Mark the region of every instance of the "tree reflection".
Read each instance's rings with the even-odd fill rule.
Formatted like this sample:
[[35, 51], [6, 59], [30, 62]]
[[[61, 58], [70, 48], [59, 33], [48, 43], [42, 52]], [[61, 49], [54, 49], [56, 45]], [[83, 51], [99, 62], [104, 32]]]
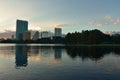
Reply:
[[82, 58], [82, 60], [88, 59], [88, 58], [92, 60], [96, 60], [95, 61], [99, 60], [105, 56], [103, 55], [110, 54], [112, 52], [116, 55], [120, 55], [120, 47], [67, 47], [66, 50], [67, 48], [67, 53], [70, 57], [74, 59], [74, 58], [78, 57]]

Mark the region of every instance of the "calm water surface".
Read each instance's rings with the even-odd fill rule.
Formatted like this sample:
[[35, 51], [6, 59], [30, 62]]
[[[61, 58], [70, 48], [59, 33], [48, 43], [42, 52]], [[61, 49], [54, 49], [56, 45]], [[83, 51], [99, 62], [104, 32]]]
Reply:
[[0, 44], [0, 80], [120, 80], [120, 49], [119, 47], [115, 48], [109, 47], [66, 47], [59, 45], [44, 45], [34, 44], [30, 45], [20, 44]]

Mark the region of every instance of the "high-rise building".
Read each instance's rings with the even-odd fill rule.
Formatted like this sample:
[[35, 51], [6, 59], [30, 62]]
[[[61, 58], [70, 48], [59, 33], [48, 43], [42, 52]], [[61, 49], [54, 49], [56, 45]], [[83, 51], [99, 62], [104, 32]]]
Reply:
[[38, 40], [39, 38], [39, 32], [37, 30], [33, 36], [32, 40]]
[[62, 35], [62, 29], [60, 28], [55, 28], [55, 37], [61, 37]]
[[42, 32], [41, 33], [41, 38], [46, 38], [50, 37], [50, 33], [48, 31], [44, 31]]
[[23, 36], [23, 40], [31, 40], [31, 32], [29, 31], [25, 31], [27, 32], [24, 32]]
[[23, 40], [23, 35], [27, 30], [28, 32], [28, 21], [18, 20], [16, 22], [16, 40]]

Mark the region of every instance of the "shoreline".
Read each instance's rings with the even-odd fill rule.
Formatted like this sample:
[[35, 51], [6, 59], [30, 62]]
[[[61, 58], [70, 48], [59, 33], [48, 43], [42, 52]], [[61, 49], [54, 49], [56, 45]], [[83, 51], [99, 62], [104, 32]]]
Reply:
[[68, 47], [120, 47], [120, 44], [72, 44], [70, 45], [65, 45]]
[[1, 44], [21, 44], [19, 45], [23, 44], [24, 46], [24, 44], [31, 45], [48, 45], [57, 46], [57, 45], [69, 47], [120, 47], [120, 44], [68, 44], [54, 43], [0, 43]]

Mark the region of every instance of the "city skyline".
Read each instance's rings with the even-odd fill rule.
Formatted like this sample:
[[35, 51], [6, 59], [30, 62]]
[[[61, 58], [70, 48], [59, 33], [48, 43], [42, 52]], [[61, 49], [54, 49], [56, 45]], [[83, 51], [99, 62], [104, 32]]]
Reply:
[[34, 30], [45, 31], [43, 30], [53, 31], [55, 27], [60, 27], [63, 29], [63, 33], [73, 32], [78, 31], [94, 29], [98, 29], [102, 31], [118, 31], [120, 30], [119, 25], [120, 27], [120, 14], [119, 7], [120, 7], [119, 3], [120, 1], [118, 0], [105, 0], [103, 1], [95, 0], [55, 0], [51, 1], [47, 0], [28, 0], [30, 1], [26, 0], [14, 0], [8, 1], [10, 0], [3, 0], [5, 1], [0, 1], [0, 5], [1, 9], [0, 10], [1, 13], [0, 18], [1, 16], [0, 23], [0, 27], [2, 27], [2, 29], [0, 31], [1, 32], [15, 31], [16, 29], [15, 25], [16, 19], [20, 19], [29, 21], [29, 30]]

